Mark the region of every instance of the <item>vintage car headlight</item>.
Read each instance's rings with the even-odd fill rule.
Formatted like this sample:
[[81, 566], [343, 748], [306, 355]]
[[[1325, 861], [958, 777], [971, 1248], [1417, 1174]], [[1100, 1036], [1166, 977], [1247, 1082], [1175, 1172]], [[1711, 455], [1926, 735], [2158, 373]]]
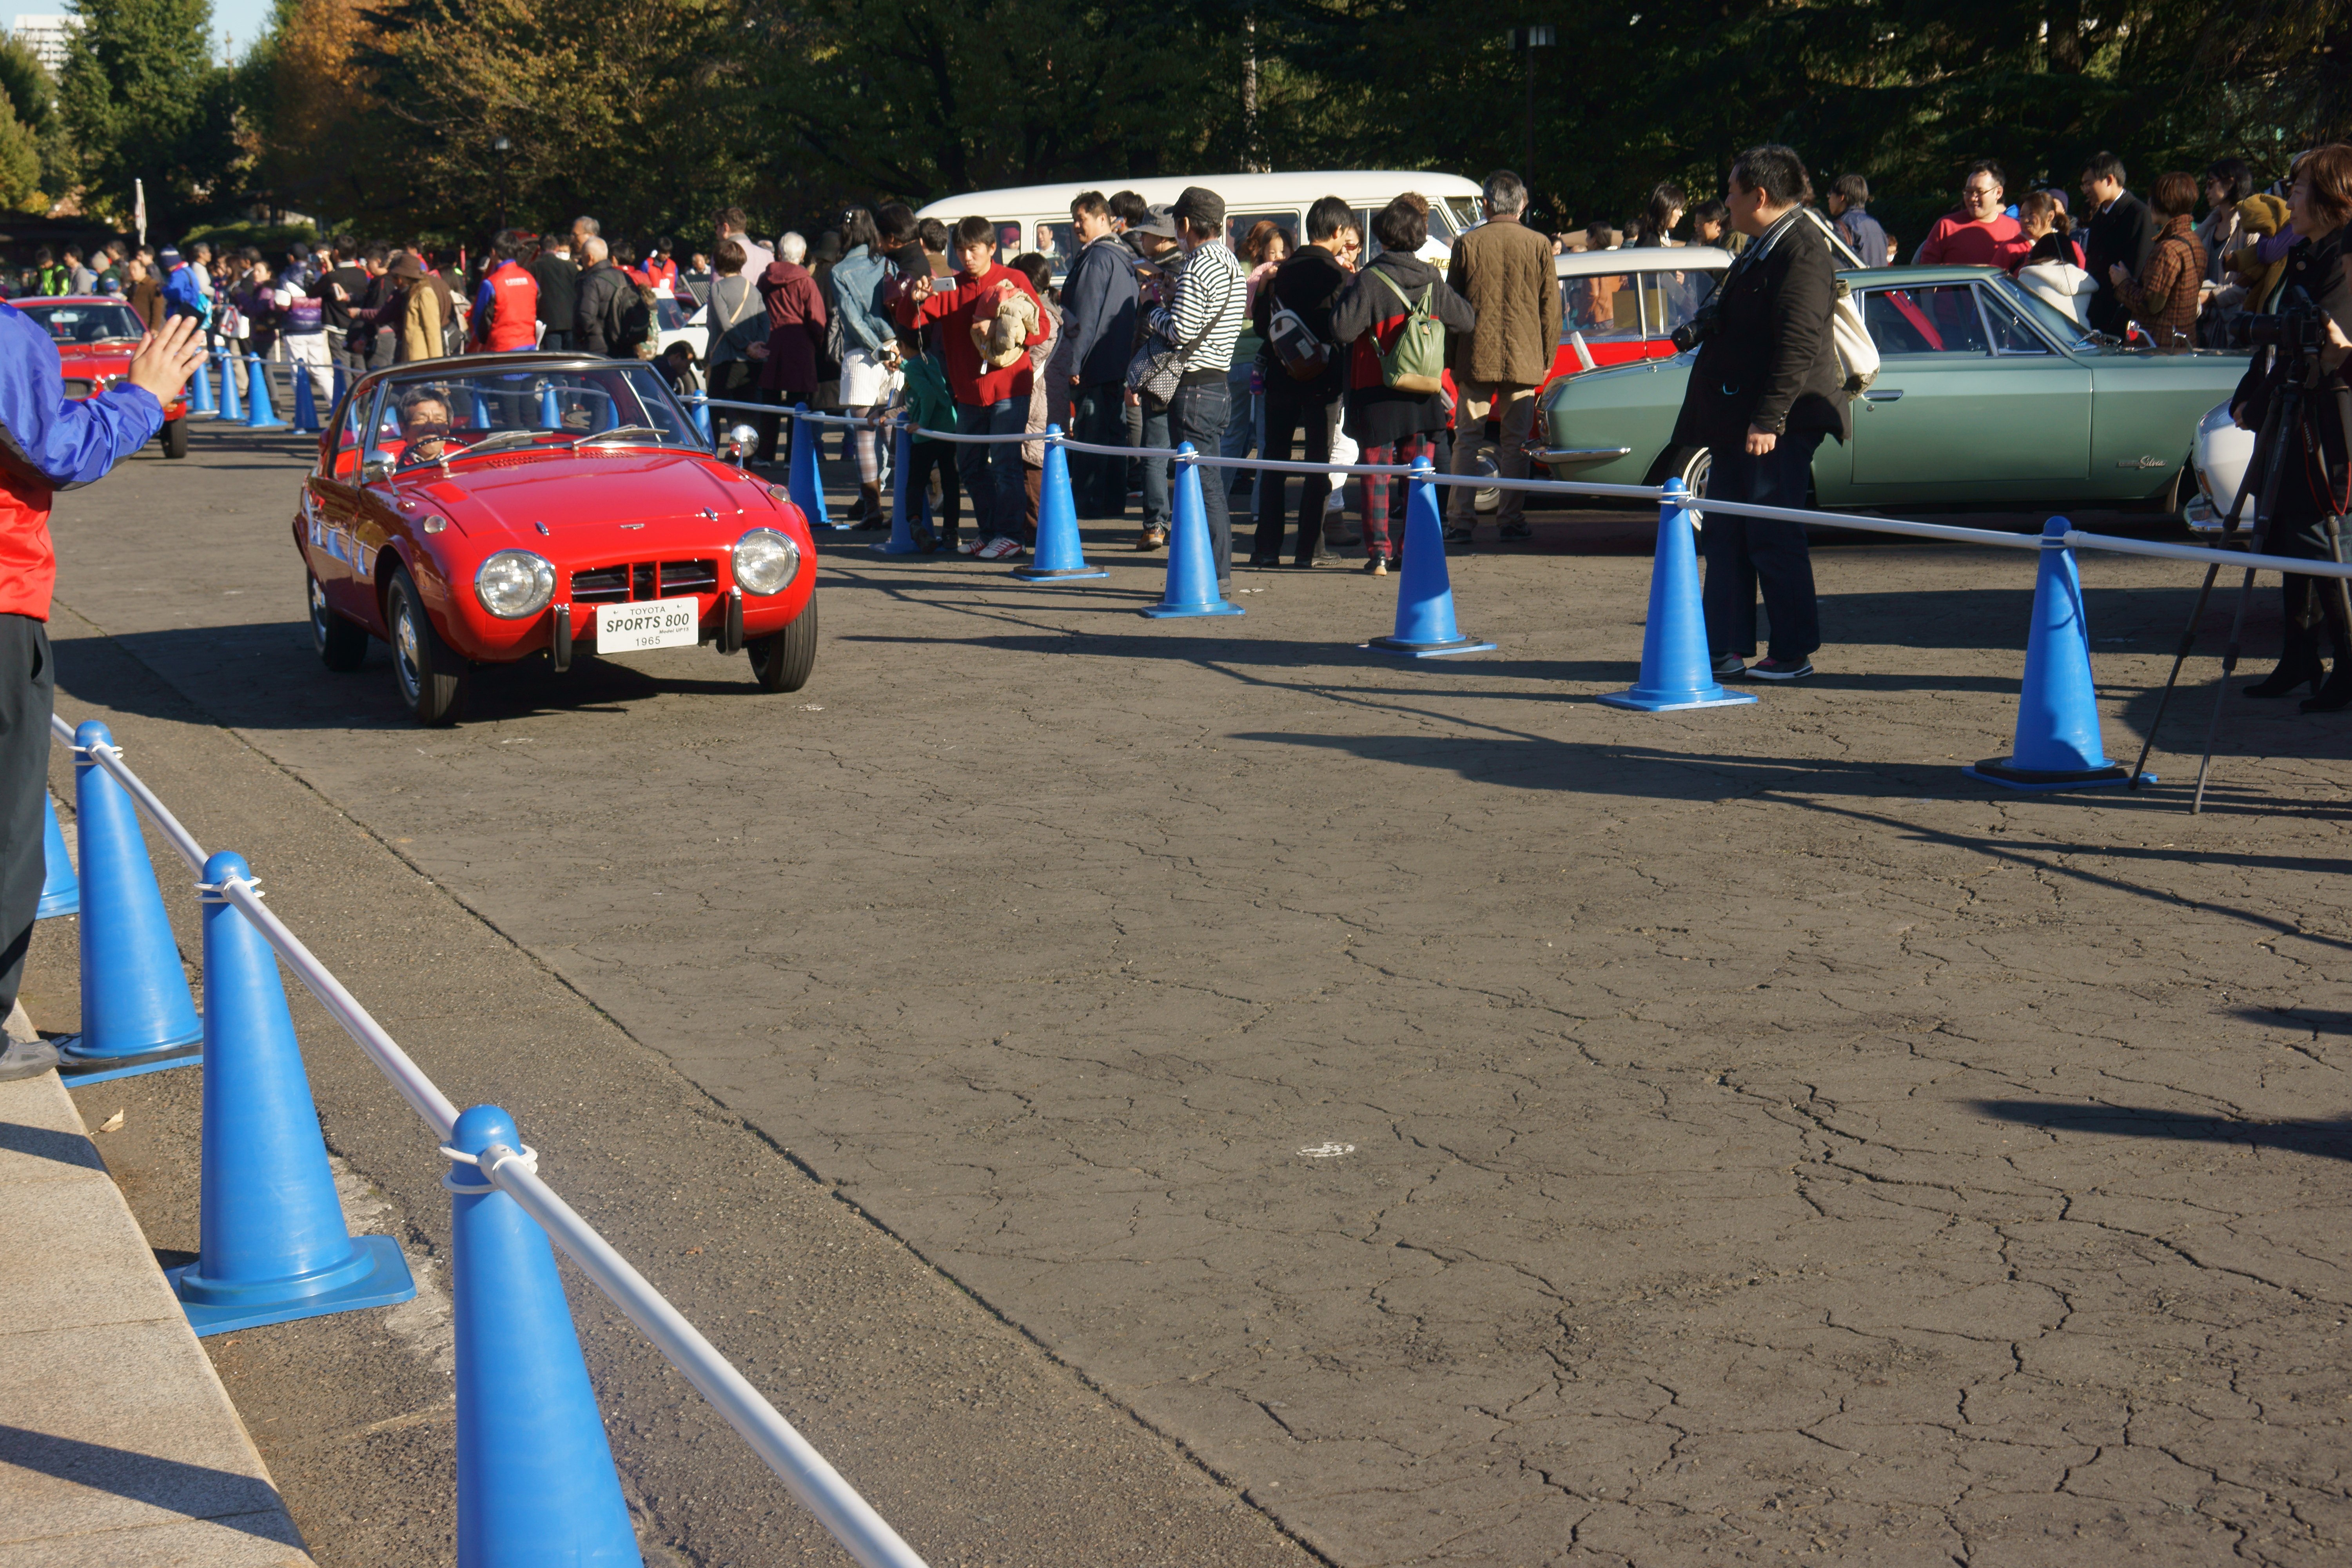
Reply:
[[493, 616], [505, 619], [520, 619], [534, 615], [548, 605], [555, 589], [555, 572], [551, 563], [531, 552], [509, 548], [494, 552], [483, 562], [476, 575], [476, 591], [480, 603]]
[[733, 553], [733, 574], [738, 584], [748, 593], [757, 595], [770, 595], [782, 592], [795, 578], [800, 563], [800, 552], [791, 538], [772, 529], [760, 528], [748, 532], [738, 541]]

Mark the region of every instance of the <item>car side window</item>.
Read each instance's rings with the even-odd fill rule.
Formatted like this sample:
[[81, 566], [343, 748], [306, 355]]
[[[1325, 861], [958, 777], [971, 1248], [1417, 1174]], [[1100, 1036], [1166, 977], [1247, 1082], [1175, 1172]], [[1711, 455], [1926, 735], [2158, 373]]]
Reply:
[[372, 389], [364, 395], [355, 393], [346, 397], [334, 428], [334, 438], [328, 460], [328, 473], [336, 479], [348, 480], [355, 477], [364, 426], [362, 417], [365, 405], [373, 401], [376, 392]]
[[1864, 294], [1864, 321], [1882, 356], [1950, 353], [1987, 354], [1989, 347], [1971, 289], [1967, 284], [1873, 289]]
[[1581, 333], [1588, 342], [1640, 340], [1643, 335], [1641, 292], [1636, 284], [1642, 274], [1600, 274], [1561, 279], [1563, 333], [1571, 329]]
[[1653, 338], [1664, 338], [1688, 322], [1705, 302], [1711, 298], [1723, 275], [1718, 271], [1687, 270], [1641, 274], [1640, 286], [1646, 334]]
[[2052, 352], [2049, 346], [2025, 320], [2021, 312], [1996, 290], [1979, 288], [1977, 291], [1990, 331], [1993, 349], [1996, 353], [2007, 356], [2047, 355]]

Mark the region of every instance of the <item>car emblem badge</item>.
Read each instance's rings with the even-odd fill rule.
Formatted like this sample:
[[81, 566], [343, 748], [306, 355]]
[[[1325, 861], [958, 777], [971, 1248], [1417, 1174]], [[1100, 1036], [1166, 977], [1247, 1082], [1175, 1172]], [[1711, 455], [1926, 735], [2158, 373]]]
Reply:
[[534, 523], [535, 530], [541, 535], [549, 535], [551, 531], [548, 526], [542, 520]]
[[719, 520], [719, 514], [715, 508], [705, 508], [700, 514], [707, 520], [715, 523]]

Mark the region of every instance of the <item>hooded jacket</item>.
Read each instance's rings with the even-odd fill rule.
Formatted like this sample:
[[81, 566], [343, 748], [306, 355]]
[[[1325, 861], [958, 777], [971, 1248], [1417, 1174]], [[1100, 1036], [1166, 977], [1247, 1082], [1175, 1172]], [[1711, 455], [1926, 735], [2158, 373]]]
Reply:
[[[1415, 435], [1444, 430], [1447, 415], [1443, 393], [1420, 394], [1383, 386], [1380, 353], [1393, 346], [1411, 311], [1406, 301], [1419, 302], [1426, 290], [1431, 312], [1450, 332], [1469, 333], [1477, 327], [1475, 310], [1451, 288], [1431, 265], [1411, 253], [1384, 249], [1343, 288], [1331, 310], [1335, 342], [1350, 346], [1345, 402], [1347, 434], [1362, 446], [1385, 446]], [[1403, 296], [1402, 300], [1375, 276], [1385, 275]]]
[[761, 366], [761, 388], [814, 399], [819, 382], [818, 359], [824, 345], [827, 316], [824, 300], [813, 273], [800, 265], [778, 259], [762, 271], [757, 284], [769, 324], [768, 354]]

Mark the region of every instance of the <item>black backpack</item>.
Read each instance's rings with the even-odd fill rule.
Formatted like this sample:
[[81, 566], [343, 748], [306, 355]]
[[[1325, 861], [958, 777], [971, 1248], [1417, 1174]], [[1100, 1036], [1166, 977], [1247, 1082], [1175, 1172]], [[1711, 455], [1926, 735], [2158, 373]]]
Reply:
[[617, 285], [608, 301], [605, 313], [607, 353], [616, 356], [625, 352], [634, 352], [650, 341], [652, 334], [652, 311], [646, 294], [624, 270], [614, 268]]

